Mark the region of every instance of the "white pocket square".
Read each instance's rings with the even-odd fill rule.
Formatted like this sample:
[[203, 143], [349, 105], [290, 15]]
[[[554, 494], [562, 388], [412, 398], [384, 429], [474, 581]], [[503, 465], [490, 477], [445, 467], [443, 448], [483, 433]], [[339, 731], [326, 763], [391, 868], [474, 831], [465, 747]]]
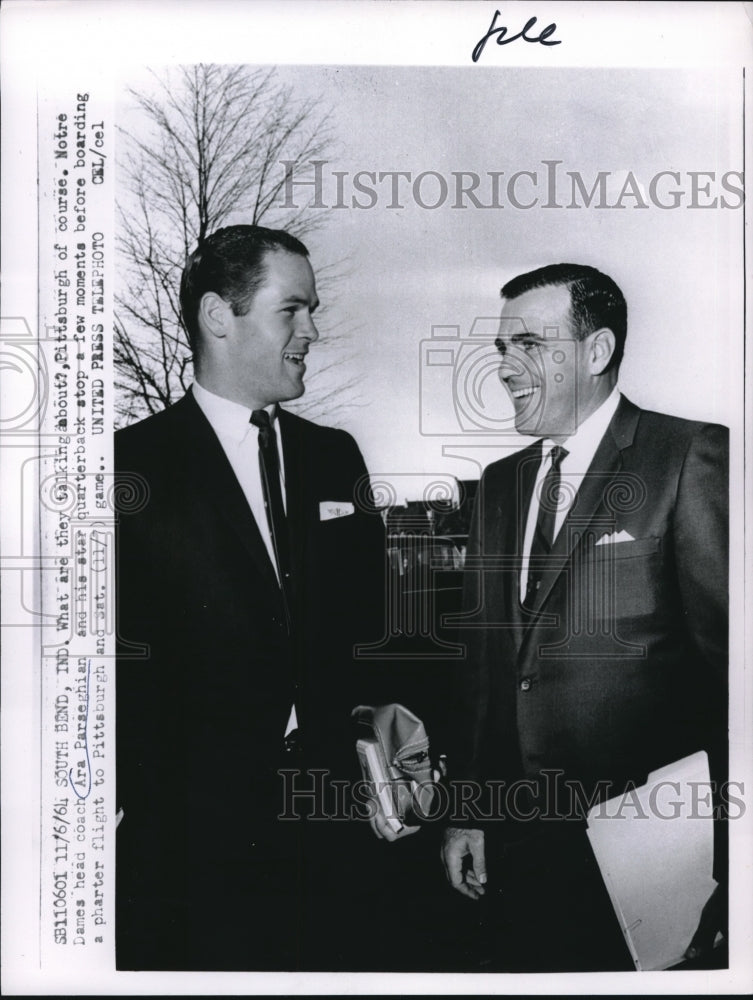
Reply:
[[351, 502], [337, 501], [321, 501], [319, 507], [320, 517], [320, 521], [325, 521], [354, 514], [354, 506]]
[[622, 531], [610, 534], [606, 533], [595, 543], [597, 546], [631, 541], [635, 541], [635, 538], [628, 532], [622, 529]]

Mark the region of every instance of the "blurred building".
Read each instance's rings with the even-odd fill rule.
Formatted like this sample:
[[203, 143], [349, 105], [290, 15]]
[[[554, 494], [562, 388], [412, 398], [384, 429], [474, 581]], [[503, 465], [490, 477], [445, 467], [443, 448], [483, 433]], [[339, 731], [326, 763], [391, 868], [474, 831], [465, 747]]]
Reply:
[[384, 514], [388, 540], [388, 553], [390, 565], [409, 587], [416, 586], [423, 590], [428, 584], [428, 576], [443, 571], [462, 571], [473, 505], [478, 485], [478, 480], [458, 481], [457, 497], [449, 500], [416, 500], [386, 508]]

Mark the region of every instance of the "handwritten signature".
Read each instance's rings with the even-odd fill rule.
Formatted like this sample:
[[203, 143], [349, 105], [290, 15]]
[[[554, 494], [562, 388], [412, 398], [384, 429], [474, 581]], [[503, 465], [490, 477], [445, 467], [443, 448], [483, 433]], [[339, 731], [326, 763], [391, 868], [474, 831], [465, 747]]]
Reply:
[[495, 36], [496, 44], [501, 45], [509, 44], [521, 38], [525, 41], [531, 43], [539, 43], [545, 46], [551, 46], [561, 44], [561, 40], [548, 40], [557, 28], [556, 23], [551, 23], [536, 37], [529, 36], [528, 31], [532, 30], [538, 19], [534, 16], [530, 18], [519, 33], [508, 37], [508, 28], [503, 25], [497, 26], [497, 21], [501, 16], [500, 11], [496, 9], [489, 28], [486, 33], [477, 43], [472, 52], [472, 59], [474, 63], [478, 61], [489, 39]]

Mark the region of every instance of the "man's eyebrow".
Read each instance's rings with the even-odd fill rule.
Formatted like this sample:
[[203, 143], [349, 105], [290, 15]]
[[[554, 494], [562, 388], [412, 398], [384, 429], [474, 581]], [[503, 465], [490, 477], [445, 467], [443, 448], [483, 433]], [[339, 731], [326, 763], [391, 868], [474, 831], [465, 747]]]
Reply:
[[514, 343], [529, 339], [541, 340], [542, 339], [537, 333], [529, 331], [524, 331], [513, 334], [510, 338], [510, 342]]
[[282, 303], [284, 305], [289, 303], [300, 304], [309, 306], [312, 312], [319, 307], [320, 303], [319, 299], [316, 297], [312, 304], [307, 297], [295, 295], [290, 295], [283, 298]]

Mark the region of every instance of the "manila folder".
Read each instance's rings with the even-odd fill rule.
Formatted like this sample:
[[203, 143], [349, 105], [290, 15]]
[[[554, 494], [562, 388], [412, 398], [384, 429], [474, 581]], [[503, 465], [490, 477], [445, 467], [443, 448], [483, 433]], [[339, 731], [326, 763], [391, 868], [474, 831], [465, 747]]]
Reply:
[[716, 886], [713, 876], [713, 817], [708, 759], [705, 751], [700, 751], [649, 774], [646, 784], [594, 806], [588, 813], [588, 836], [637, 970], [662, 970], [681, 962], [699, 922], [703, 907]]

